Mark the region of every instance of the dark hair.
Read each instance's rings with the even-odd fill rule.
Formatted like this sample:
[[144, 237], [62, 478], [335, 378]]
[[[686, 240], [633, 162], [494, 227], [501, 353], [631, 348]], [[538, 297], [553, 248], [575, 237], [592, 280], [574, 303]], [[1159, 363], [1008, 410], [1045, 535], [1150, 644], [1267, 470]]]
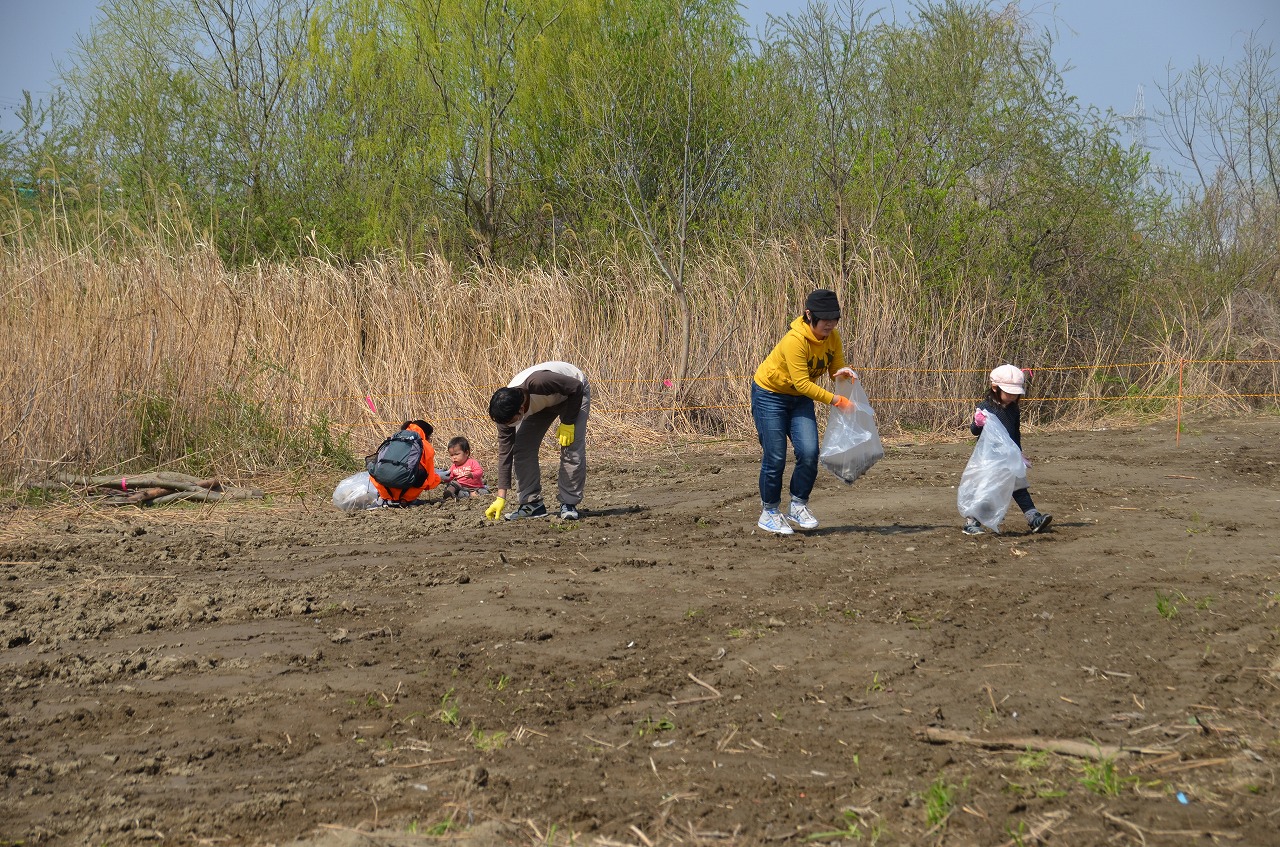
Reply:
[[456, 447], [469, 454], [471, 451], [471, 446], [466, 438], [462, 436], [455, 436], [448, 441], [447, 449], [451, 450]]
[[426, 421], [419, 419], [403, 422], [401, 429], [406, 430], [412, 425], [418, 426], [422, 431], [427, 439], [430, 440], [433, 433], [433, 427]]
[[489, 406], [489, 416], [497, 423], [506, 423], [519, 413], [524, 403], [524, 394], [520, 388], [505, 387], [499, 389], [493, 393]]
[[1011, 405], [1017, 402], [1022, 395], [1012, 395], [1015, 399], [1008, 404], [1002, 402], [1000, 390], [994, 386], [990, 386], [987, 391], [984, 399], [998, 405], [1002, 406]]

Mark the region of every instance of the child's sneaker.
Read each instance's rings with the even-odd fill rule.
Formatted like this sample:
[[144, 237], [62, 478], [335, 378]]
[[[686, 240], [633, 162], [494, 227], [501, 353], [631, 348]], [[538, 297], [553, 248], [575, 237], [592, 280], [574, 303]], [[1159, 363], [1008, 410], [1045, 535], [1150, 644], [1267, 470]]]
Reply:
[[818, 528], [819, 522], [807, 507], [807, 503], [799, 501], [792, 500], [788, 511], [785, 516], [788, 521], [795, 524], [800, 528], [806, 530]]
[[1037, 510], [1032, 510], [1026, 515], [1028, 524], [1032, 533], [1038, 533], [1048, 528], [1052, 520], [1052, 515], [1040, 512]]
[[979, 521], [973, 518], [967, 518], [963, 530], [964, 534], [972, 536], [981, 535], [984, 531]]
[[540, 503], [528, 503], [520, 505], [516, 510], [508, 513], [504, 516], [504, 520], [514, 520], [543, 517], [548, 514], [545, 504]]
[[789, 535], [794, 533], [786, 518], [775, 508], [764, 508], [758, 521], [758, 527], [769, 532], [781, 535]]
[[575, 521], [579, 519], [579, 513], [576, 505], [561, 504], [559, 515], [561, 520], [570, 521]]

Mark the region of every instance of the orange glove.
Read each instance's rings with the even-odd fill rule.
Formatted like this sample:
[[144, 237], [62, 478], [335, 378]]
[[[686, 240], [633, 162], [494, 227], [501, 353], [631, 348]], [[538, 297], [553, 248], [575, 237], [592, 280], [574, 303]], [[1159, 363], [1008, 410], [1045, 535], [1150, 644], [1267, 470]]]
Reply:
[[854, 405], [851, 400], [840, 395], [834, 395], [831, 405], [839, 411], [844, 412], [852, 411]]

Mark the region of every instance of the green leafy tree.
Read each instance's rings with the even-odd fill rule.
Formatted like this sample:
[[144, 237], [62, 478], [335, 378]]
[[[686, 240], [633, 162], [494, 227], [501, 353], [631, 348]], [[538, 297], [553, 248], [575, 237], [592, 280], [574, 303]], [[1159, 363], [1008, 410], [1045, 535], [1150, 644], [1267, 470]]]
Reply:
[[677, 393], [688, 372], [692, 346], [692, 320], [685, 274], [690, 247], [702, 239], [721, 221], [741, 178], [741, 163], [734, 149], [738, 114], [734, 97], [735, 76], [742, 61], [741, 21], [732, 2], [711, 1], [698, 3], [650, 4], [636, 9], [638, 16], [629, 26], [614, 31], [615, 49], [603, 75], [575, 79], [582, 108], [584, 148], [576, 172], [590, 203], [617, 226], [634, 234], [656, 263], [676, 299], [681, 320], [676, 371]]
[[144, 214], [144, 222], [159, 229], [167, 205], [188, 204], [187, 217], [217, 221], [216, 231], [231, 252], [249, 256], [274, 249], [284, 234], [279, 199], [286, 169], [281, 144], [298, 75], [294, 72], [311, 0], [263, 0], [257, 3], [226, 3], [213, 0], [124, 0], [107, 7], [73, 54], [71, 68], [63, 73], [63, 87], [79, 118], [79, 133], [85, 152], [100, 166], [104, 180], [118, 190], [126, 207]]

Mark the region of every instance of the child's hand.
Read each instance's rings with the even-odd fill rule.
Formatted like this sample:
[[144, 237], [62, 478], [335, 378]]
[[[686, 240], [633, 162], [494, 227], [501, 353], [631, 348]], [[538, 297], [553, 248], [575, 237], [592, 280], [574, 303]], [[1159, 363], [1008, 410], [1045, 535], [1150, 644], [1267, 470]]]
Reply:
[[975, 426], [982, 427], [985, 425], [987, 418], [985, 411], [979, 408], [980, 409], [975, 409], [973, 416], [973, 421]]
[[858, 378], [856, 373], [851, 368], [843, 367], [836, 372], [834, 376], [835, 379], [847, 378], [848, 379], [856, 382]]

